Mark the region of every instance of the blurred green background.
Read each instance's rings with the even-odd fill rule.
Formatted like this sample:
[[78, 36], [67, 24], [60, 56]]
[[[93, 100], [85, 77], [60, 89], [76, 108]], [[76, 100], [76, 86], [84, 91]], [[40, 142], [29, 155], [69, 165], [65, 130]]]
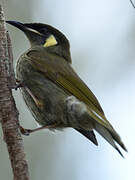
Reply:
[[[129, 153], [125, 154], [125, 159], [122, 159], [118, 153], [102, 138], [98, 134], [99, 147], [95, 146], [84, 137], [78, 133], [71, 129], [67, 129], [62, 132], [58, 131], [55, 133], [45, 130], [35, 133], [28, 137], [24, 137], [24, 144], [30, 171], [30, 176], [32, 180], [83, 180], [87, 179], [114, 180], [122, 179], [123, 180], [134, 179], [135, 145], [134, 135], [135, 129], [135, 41], [135, 11], [128, 0], [104, 0], [100, 1], [86, 0], [70, 0], [66, 1], [60, 0], [59, 1], [53, 0], [16, 0], [8, 1], [1, 0], [2, 5], [4, 6], [5, 16], [7, 20], [15, 20], [23, 22], [40, 22], [49, 24], [59, 29], [67, 36], [70, 41], [72, 58], [73, 62], [73, 67], [87, 84], [97, 97], [103, 108], [108, 119], [119, 133], [128, 149]], [[15, 65], [19, 56], [30, 46], [23, 33], [11, 26], [7, 26], [12, 40]], [[1, 142], [0, 149], [0, 180], [12, 180], [12, 173], [5, 143], [3, 142], [2, 131], [0, 131]], [[27, 128], [35, 128], [36, 124], [33, 118], [27, 109], [19, 91], [13, 91], [18, 109], [20, 113], [20, 123]]]

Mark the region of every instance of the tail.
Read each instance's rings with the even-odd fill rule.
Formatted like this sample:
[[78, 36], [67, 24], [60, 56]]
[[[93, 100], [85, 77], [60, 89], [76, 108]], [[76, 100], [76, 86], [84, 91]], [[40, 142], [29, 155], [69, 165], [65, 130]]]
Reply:
[[123, 155], [117, 146], [115, 142], [117, 142], [121, 147], [121, 148], [127, 152], [127, 150], [125, 146], [121, 140], [120, 136], [118, 135], [116, 131], [112, 128], [112, 130], [108, 129], [97, 123], [96, 122], [95, 129], [96, 131], [108, 141], [108, 143], [110, 143], [119, 153], [122, 157], [124, 157]]
[[90, 132], [90, 130], [78, 129], [75, 128], [75, 130], [76, 130], [87, 138], [91, 141], [96, 145], [98, 145], [98, 143], [95, 135], [92, 129]]

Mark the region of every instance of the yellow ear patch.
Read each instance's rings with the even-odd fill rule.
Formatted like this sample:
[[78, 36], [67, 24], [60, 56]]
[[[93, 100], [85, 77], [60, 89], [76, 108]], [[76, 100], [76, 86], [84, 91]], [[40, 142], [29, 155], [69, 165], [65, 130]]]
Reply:
[[42, 46], [46, 47], [53, 46], [57, 44], [57, 42], [54, 36], [52, 35], [50, 35], [46, 40], [45, 44]]

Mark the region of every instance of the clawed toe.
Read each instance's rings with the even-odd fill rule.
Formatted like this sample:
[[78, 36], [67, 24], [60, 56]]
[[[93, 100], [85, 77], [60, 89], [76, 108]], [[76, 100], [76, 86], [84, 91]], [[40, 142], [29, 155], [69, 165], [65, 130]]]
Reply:
[[12, 87], [11, 88], [16, 90], [21, 87], [24, 87], [23, 83], [20, 81], [16, 79], [16, 84]]
[[25, 129], [21, 126], [19, 127], [20, 129], [20, 131], [23, 135], [28, 136], [29, 136], [32, 131], [31, 129]]

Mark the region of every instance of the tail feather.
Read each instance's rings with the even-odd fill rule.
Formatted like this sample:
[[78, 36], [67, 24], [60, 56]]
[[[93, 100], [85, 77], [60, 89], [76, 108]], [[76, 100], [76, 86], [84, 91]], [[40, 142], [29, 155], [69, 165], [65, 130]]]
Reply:
[[91, 141], [96, 145], [98, 145], [98, 143], [95, 135], [93, 131], [92, 130], [90, 131], [91, 130], [77, 129], [75, 127], [75, 131], [76, 130], [79, 132]]
[[113, 138], [122, 148], [123, 149], [127, 152], [128, 152], [127, 149], [124, 144], [121, 140], [120, 136], [119, 136], [115, 130], [111, 131], [113, 132], [110, 132]]
[[115, 143], [115, 141], [126, 151], [127, 151], [126, 147], [125, 147], [120, 138], [118, 134], [112, 129], [111, 133], [110, 130], [109, 130], [101, 125], [97, 123], [96, 122], [95, 130], [109, 142], [119, 153], [123, 158], [124, 156], [123, 155]]

